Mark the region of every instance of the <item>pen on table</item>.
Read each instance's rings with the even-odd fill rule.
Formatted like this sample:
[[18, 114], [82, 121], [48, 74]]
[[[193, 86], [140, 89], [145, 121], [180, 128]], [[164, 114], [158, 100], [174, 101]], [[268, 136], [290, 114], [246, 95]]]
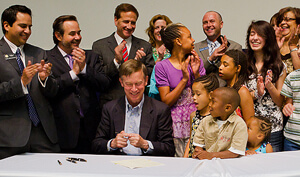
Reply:
[[58, 164], [61, 165], [63, 164], [58, 160]]
[[67, 158], [66, 160], [73, 163], [77, 163], [75, 160], [71, 159], [69, 159]]
[[77, 161], [86, 162], [88, 161], [82, 158], [76, 158], [68, 157], [67, 159]]

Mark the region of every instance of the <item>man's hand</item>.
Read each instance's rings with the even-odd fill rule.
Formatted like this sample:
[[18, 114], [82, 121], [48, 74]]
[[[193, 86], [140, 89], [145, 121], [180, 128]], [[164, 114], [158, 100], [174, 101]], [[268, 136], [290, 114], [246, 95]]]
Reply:
[[128, 140], [131, 142], [129, 143], [135, 147], [140, 148], [141, 148], [145, 150], [147, 150], [149, 147], [149, 145], [147, 141], [145, 140], [138, 134], [130, 133], [132, 134], [127, 134], [128, 136]]
[[144, 52], [144, 48], [140, 48], [142, 49], [137, 50], [136, 55], [134, 59], [137, 60], [141, 60], [142, 58], [142, 57], [146, 56], [146, 53]]
[[[76, 64], [77, 63], [81, 73], [82, 69], [83, 70], [86, 64], [85, 58], [86, 59], [85, 55], [85, 51], [84, 50], [77, 47], [73, 49], [71, 55], [72, 53], [72, 57], [74, 60], [74, 64], [76, 60]], [[74, 65], [73, 63], [73, 67], [74, 69]], [[75, 70], [74, 72], [76, 73]]]
[[192, 158], [197, 158], [198, 154], [202, 151], [204, 151], [203, 148], [197, 146], [197, 148], [196, 146], [192, 155]]
[[114, 149], [117, 148], [123, 148], [127, 146], [127, 142], [128, 138], [126, 135], [128, 134], [123, 131], [121, 131], [121, 132], [117, 134], [116, 138], [112, 140], [110, 146], [112, 146], [110, 147]]
[[45, 79], [49, 76], [51, 72], [52, 64], [50, 63], [45, 64], [45, 61], [43, 60], [41, 60], [41, 62], [38, 68], [38, 73], [41, 80], [41, 81], [45, 81]]
[[213, 158], [212, 153], [208, 152], [203, 150], [204, 151], [200, 151], [197, 155], [196, 158], [197, 158], [201, 160], [206, 159], [211, 160]]
[[214, 51], [210, 57], [209, 58], [210, 61], [215, 61], [218, 57], [223, 56], [228, 48], [228, 42], [226, 36], [222, 37], [221, 38], [222, 43], [221, 46], [214, 50]]
[[30, 60], [29, 60], [26, 68], [24, 68], [23, 73], [21, 79], [22, 82], [25, 87], [30, 83], [34, 75], [38, 72], [38, 68], [40, 65], [39, 63], [33, 64], [35, 65], [32, 65]]
[[127, 42], [124, 40], [114, 49], [115, 53], [115, 59], [118, 64], [119, 64], [121, 63], [123, 59], [123, 55], [122, 51], [125, 46]]

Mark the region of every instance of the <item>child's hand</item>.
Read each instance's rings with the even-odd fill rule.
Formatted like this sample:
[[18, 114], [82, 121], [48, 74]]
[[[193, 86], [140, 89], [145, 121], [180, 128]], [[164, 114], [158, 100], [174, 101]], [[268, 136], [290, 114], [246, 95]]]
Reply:
[[295, 109], [295, 108], [291, 103], [287, 103], [282, 110], [283, 114], [286, 116], [290, 116], [293, 112]]
[[248, 156], [246, 155], [252, 155], [257, 154], [257, 152], [253, 150], [248, 150], [244, 153], [247, 153], [244, 155]]

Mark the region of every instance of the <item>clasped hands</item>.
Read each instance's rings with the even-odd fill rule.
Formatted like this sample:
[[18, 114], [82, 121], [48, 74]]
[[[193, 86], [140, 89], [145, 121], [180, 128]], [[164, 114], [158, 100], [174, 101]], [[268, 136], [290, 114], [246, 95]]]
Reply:
[[[123, 55], [122, 51], [125, 46], [127, 42], [124, 40], [114, 49], [115, 53], [115, 58], [116, 62], [120, 64], [123, 59]], [[136, 60], [140, 60], [142, 57], [146, 56], [146, 53], [144, 52], [144, 48], [142, 48], [136, 51], [136, 55], [134, 59]], [[129, 54], [129, 51], [128, 52]]]
[[85, 58], [86, 59], [85, 55], [85, 51], [83, 49], [76, 47], [72, 50], [72, 57], [74, 60], [73, 67], [72, 71], [73, 70], [76, 75], [78, 75], [84, 68], [86, 64]]
[[197, 146], [198, 147], [195, 147], [193, 155], [192, 153], [192, 158], [195, 158], [193, 159], [197, 158], [201, 160], [206, 159], [211, 160], [213, 158], [212, 153], [206, 151], [202, 148]]
[[139, 134], [130, 133], [126, 133], [123, 131], [121, 131], [121, 132], [117, 134], [116, 138], [115, 138], [112, 140], [110, 145], [112, 149], [119, 148], [123, 148], [127, 146], [128, 145], [127, 142], [129, 139], [130, 144], [135, 147], [137, 148], [141, 148], [145, 150], [147, 150], [149, 146], [148, 142], [142, 138]]

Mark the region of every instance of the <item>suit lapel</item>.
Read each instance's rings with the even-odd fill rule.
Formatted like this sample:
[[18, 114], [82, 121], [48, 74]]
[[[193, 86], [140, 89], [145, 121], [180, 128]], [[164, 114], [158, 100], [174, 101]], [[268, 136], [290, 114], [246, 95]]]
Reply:
[[53, 61], [55, 61], [55, 64], [58, 66], [62, 66], [64, 71], [70, 71], [71, 68], [70, 67], [63, 56], [62, 55], [57, 46], [56, 46], [51, 50], [51, 54], [50, 54]]
[[152, 125], [153, 120], [152, 117], [153, 108], [151, 102], [150, 98], [146, 96], [144, 98], [144, 103], [143, 105], [141, 118], [140, 125], [140, 129], [139, 131], [142, 138], [146, 139]]
[[136, 54], [136, 52], [139, 48], [139, 43], [133, 35], [132, 37], [132, 43], [129, 55], [129, 59], [134, 59]]
[[[200, 51], [200, 52], [203, 58], [205, 58], [209, 56], [209, 49], [207, 49]], [[205, 49], [203, 48], [208, 47], [208, 44], [206, 40], [200, 43], [200, 49]]]
[[20, 76], [21, 74], [18, 64], [16, 60], [16, 57], [14, 53], [13, 55], [13, 53], [8, 45], [4, 39], [3, 37], [0, 41], [0, 50], [4, 56], [4, 59], [13, 66]]
[[107, 39], [108, 45], [109, 47], [112, 52], [115, 53], [114, 49], [118, 46], [117, 42], [114, 36], [114, 32], [110, 37], [109, 35], [108, 41]]
[[125, 110], [126, 112], [125, 105], [126, 105], [125, 102], [125, 97], [121, 97], [118, 101], [117, 105], [113, 111], [114, 122], [115, 128], [115, 135], [119, 133], [123, 130], [124, 130], [125, 122]]

